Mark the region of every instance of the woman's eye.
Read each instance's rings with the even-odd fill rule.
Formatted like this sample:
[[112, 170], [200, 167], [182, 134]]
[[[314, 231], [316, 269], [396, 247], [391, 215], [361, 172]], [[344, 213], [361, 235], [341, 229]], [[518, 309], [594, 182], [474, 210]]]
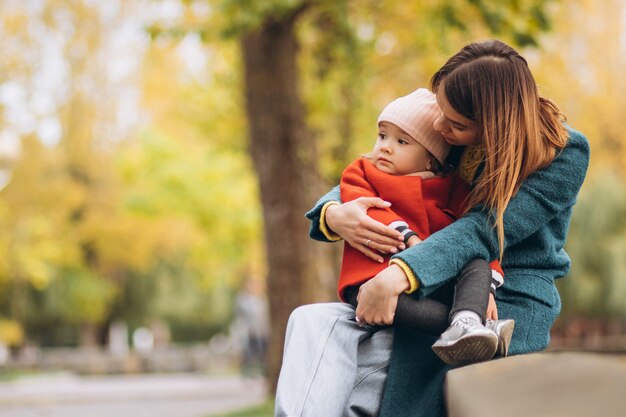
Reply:
[[465, 127], [456, 125], [452, 125], [453, 126], [451, 127], [457, 131], [461, 131], [465, 130]]

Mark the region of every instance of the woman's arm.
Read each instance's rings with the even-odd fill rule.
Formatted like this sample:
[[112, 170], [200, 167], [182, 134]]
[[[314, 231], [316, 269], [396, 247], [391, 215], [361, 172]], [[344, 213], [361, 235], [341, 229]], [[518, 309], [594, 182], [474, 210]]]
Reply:
[[[523, 183], [518, 192], [511, 200], [504, 215], [505, 249], [522, 241], [530, 236], [573, 205], [586, 173], [589, 159], [589, 145], [584, 135], [570, 129], [570, 139], [568, 145], [560, 152], [549, 166], [533, 174]], [[408, 249], [394, 256], [392, 260], [401, 263], [413, 273], [419, 282], [421, 295], [427, 295], [443, 283], [457, 275], [465, 264], [474, 258], [495, 259], [499, 257], [497, 237], [488, 213], [479, 209], [474, 209], [451, 225], [432, 235], [419, 245]]]

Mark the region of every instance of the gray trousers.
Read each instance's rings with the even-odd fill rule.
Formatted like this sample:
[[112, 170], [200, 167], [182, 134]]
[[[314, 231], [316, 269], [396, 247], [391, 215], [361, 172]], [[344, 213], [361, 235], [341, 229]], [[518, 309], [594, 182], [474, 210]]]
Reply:
[[393, 327], [358, 326], [355, 321], [355, 310], [351, 305], [340, 303], [306, 305], [298, 308], [291, 314], [287, 327], [283, 361], [276, 394], [275, 417], [308, 417], [378, 416], [391, 353], [393, 338]]

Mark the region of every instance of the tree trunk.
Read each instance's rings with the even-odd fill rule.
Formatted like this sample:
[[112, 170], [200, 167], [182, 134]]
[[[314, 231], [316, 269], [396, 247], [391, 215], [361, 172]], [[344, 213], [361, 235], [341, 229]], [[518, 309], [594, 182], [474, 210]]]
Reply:
[[259, 180], [264, 222], [264, 229], [268, 263], [268, 289], [272, 330], [268, 362], [268, 375], [271, 386], [275, 387], [281, 362], [285, 327], [290, 313], [295, 307], [312, 301], [315, 297], [312, 291], [316, 282], [313, 255], [317, 250], [307, 236], [308, 224], [303, 214], [313, 203], [312, 196], [319, 194], [318, 179], [315, 168], [315, 148], [311, 133], [306, 127], [304, 106], [298, 94], [297, 52], [298, 48], [294, 27], [298, 12], [279, 20], [267, 19], [260, 28], [243, 36], [242, 43], [245, 77], [245, 94], [249, 127], [249, 147]]

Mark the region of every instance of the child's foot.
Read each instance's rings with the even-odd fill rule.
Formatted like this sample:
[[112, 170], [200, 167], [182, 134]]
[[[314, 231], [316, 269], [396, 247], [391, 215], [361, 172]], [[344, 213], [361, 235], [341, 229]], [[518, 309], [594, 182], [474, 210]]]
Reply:
[[484, 326], [479, 322], [464, 318], [454, 321], [432, 346], [433, 351], [446, 363], [452, 365], [459, 365], [485, 361], [493, 358], [498, 345], [498, 336], [493, 330]]
[[513, 332], [515, 324], [514, 320], [510, 319], [502, 320], [493, 320], [487, 319], [485, 327], [486, 327], [494, 331], [498, 337], [498, 344], [495, 356], [498, 357], [504, 357], [508, 356], [509, 347]]

